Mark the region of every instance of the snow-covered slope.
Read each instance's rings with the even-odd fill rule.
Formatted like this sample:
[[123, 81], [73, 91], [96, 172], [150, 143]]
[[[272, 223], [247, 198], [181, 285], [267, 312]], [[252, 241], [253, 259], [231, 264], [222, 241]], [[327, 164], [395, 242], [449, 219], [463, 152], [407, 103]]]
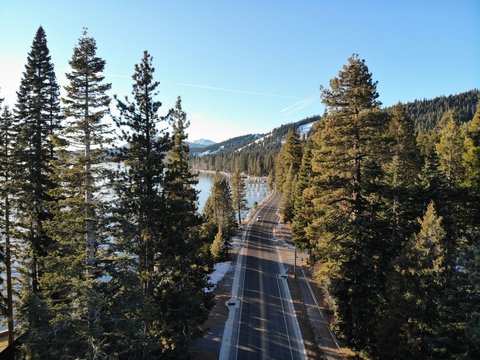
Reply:
[[306, 124], [305, 124], [298, 127], [298, 131], [301, 138], [308, 136], [315, 122], [311, 122]]

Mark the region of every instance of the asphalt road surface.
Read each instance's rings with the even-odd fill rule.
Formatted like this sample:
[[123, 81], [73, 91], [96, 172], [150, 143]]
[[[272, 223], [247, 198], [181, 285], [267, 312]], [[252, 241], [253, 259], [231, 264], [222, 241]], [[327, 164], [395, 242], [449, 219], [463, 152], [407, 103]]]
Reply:
[[[227, 323], [222, 348], [220, 360], [231, 359], [306, 359], [305, 350], [297, 320], [295, 316], [287, 283], [284, 269], [273, 241], [273, 228], [277, 221], [276, 212], [281, 198], [277, 195], [273, 195], [256, 211], [253, 222], [247, 228], [244, 246], [241, 252], [235, 276], [239, 278], [234, 283], [238, 290], [232, 290], [232, 294], [236, 293], [238, 298], [232, 300], [229, 319]], [[261, 216], [261, 220], [256, 221], [256, 216]]]

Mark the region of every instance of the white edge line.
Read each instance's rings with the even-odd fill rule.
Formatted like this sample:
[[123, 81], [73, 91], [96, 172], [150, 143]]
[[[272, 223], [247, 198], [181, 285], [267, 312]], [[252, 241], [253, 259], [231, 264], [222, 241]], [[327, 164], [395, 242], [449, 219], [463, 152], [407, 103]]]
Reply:
[[[229, 307], [229, 315], [227, 321], [226, 321], [222, 338], [222, 343], [219, 356], [219, 360], [228, 360], [230, 351], [232, 344], [233, 330], [235, 317], [238, 306], [241, 310], [242, 303], [238, 297], [238, 291], [241, 274], [243, 266], [242, 267], [243, 261], [244, 244], [243, 243], [236, 260], [234, 279], [232, 286], [232, 298], [228, 301], [235, 299], [237, 302], [234, 308]], [[245, 234], [248, 229], [242, 234], [245, 241]]]
[[[240, 304], [239, 308], [238, 327], [236, 343], [235, 358], [235, 360], [238, 358], [238, 348], [240, 336], [241, 326], [241, 320], [243, 309], [243, 299], [245, 282], [246, 262], [246, 253], [244, 257], [244, 255], [242, 255], [242, 263], [240, 271], [240, 275], [244, 274], [243, 275], [242, 282], [242, 286], [241, 290], [242, 290], [241, 300], [239, 299]], [[245, 249], [245, 244], [246, 236], [249, 232], [251, 228], [251, 222], [250, 222], [247, 227], [247, 228], [244, 233], [244, 236], [242, 250]], [[248, 249], [244, 251], [247, 252]], [[218, 359], [221, 360], [223, 359]]]
[[[292, 318], [292, 324], [295, 332], [295, 336], [297, 340], [297, 345], [299, 352], [303, 357], [303, 359], [307, 359], [306, 349], [305, 346], [296, 314], [293, 304], [293, 302], [288, 285], [287, 280], [283, 283], [284, 287], [285, 294], [287, 298], [287, 303], [289, 306], [290, 313]], [[283, 261], [280, 253], [277, 246], [275, 245], [276, 252], [279, 259], [280, 260], [279, 265], [282, 274], [286, 274], [285, 269], [283, 265]]]

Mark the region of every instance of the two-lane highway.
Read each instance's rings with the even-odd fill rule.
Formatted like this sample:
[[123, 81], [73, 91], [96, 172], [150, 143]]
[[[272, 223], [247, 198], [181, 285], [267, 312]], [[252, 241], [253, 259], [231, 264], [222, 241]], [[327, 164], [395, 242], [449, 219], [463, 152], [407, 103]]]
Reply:
[[[244, 246], [239, 255], [230, 305], [230, 315], [225, 328], [220, 359], [306, 359], [305, 349], [291, 299], [283, 265], [279, 260], [278, 254], [273, 241], [273, 228], [277, 221], [276, 213], [281, 196], [275, 194], [258, 208], [253, 221], [248, 225]], [[255, 221], [256, 216], [261, 216], [262, 220]]]

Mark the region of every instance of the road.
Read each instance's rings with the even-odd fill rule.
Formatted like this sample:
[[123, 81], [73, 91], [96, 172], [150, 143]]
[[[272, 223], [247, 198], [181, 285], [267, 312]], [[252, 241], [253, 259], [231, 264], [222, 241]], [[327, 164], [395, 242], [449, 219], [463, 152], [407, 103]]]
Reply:
[[[247, 227], [244, 245], [237, 259], [236, 271], [232, 291], [232, 299], [229, 303], [230, 313], [225, 329], [220, 356], [220, 360], [233, 359], [306, 359], [305, 350], [298, 323], [295, 316], [283, 265], [279, 259], [278, 252], [273, 241], [273, 228], [277, 221], [276, 211], [280, 200], [280, 195], [275, 194], [262, 204], [255, 214], [254, 219]], [[262, 216], [262, 221], [255, 221], [256, 216]]]

